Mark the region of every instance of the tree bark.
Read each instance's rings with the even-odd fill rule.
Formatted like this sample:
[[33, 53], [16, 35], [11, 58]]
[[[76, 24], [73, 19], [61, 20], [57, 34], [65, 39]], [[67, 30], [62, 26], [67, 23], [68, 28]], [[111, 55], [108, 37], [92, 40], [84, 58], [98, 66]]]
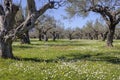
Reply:
[[38, 35], [39, 41], [42, 41], [42, 30], [40, 28], [39, 33], [39, 37]]
[[4, 58], [13, 58], [12, 47], [12, 40], [7, 41], [1, 40], [0, 41], [0, 56]]
[[12, 47], [12, 39], [11, 35], [13, 32], [13, 30], [12, 30], [14, 27], [15, 20], [15, 16], [17, 12], [19, 9], [19, 7], [13, 4], [12, 5], [12, 0], [7, 0], [9, 1], [4, 0], [4, 8], [1, 4], [0, 7], [0, 57], [7, 58], [13, 58]]
[[37, 19], [38, 19], [38, 17], [42, 15], [46, 10], [54, 8], [54, 6], [55, 2], [53, 1], [48, 3], [44, 5], [41, 9], [37, 10], [35, 4], [36, 6], [35, 1], [36, 0], [27, 0], [28, 15], [25, 21], [20, 24], [15, 30], [14, 28], [15, 22], [15, 18], [16, 14], [19, 9], [19, 6], [14, 5], [12, 2], [12, 0], [4, 0], [4, 5], [3, 7], [0, 3], [0, 57], [7, 58], [13, 58], [12, 47], [12, 42], [16, 37], [17, 36], [21, 35], [22, 34], [30, 29], [34, 27], [35, 24]]
[[115, 30], [115, 26], [111, 26], [113, 27], [110, 27], [108, 32], [107, 39], [107, 46], [109, 47], [113, 47], [113, 42]]
[[39, 41], [42, 41], [42, 35], [40, 31], [39, 34]]
[[56, 32], [54, 32], [52, 33], [53, 39], [54, 42], [56, 39]]
[[106, 31], [103, 35], [102, 41], [105, 41], [107, 37], [108, 31]]
[[22, 36], [20, 40], [21, 40], [21, 44], [30, 44], [29, 31], [26, 31]]
[[43, 35], [44, 41], [48, 41], [48, 38], [47, 33], [43, 33]]

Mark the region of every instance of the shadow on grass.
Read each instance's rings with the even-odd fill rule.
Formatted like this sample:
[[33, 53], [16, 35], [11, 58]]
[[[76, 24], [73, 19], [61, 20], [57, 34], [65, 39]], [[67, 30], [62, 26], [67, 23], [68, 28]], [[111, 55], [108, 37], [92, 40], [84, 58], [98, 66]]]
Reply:
[[13, 45], [13, 47], [18, 48], [26, 49], [33, 48], [32, 46], [22, 45], [21, 46]]
[[61, 44], [57, 43], [49, 43], [51, 44], [47, 43], [42, 43], [40, 44], [31, 44], [29, 45], [39, 46], [43, 46], [41, 45], [48, 46], [89, 46], [91, 44], [85, 44], [81, 43], [77, 44], [78, 43], [74, 44], [76, 43], [61, 43], [63, 44], [59, 43]]
[[58, 57], [59, 60], [64, 61], [70, 62], [71, 61], [75, 61], [73, 62], [80, 60], [89, 58], [93, 55], [87, 54], [71, 54], [69, 55], [65, 55]]
[[115, 64], [120, 64], [120, 58], [116, 57], [106, 56], [102, 56], [104, 57], [94, 57], [87, 60], [92, 61], [104, 61], [109, 62]]
[[52, 62], [57, 63], [59, 61], [56, 59], [49, 59], [45, 60], [45, 59], [33, 58], [22, 58], [14, 57], [14, 60], [23, 61], [27, 61], [38, 62], [42, 62], [51, 63]]
[[61, 46], [59, 47], [66, 46], [90, 46], [90, 44], [78, 43], [34, 43], [36, 44], [31, 44], [27, 45], [29, 44], [25, 45], [27, 44], [23, 45], [13, 45], [14, 48], [20, 48], [24, 49], [35, 48], [37, 46], [51, 46], [49, 47], [56, 46]]
[[30, 42], [33, 42], [33, 43], [34, 44], [31, 43], [30, 45], [41, 46], [41, 45], [54, 46], [88, 46], [92, 44], [87, 43], [83, 43], [83, 41], [73, 40], [70, 41], [66, 40], [58, 40], [54, 41], [50, 40], [46, 42], [44, 41], [37, 41], [38, 43], [35, 43], [34, 42], [37, 42], [35, 41], [37, 40], [33, 40]]
[[120, 58], [117, 57], [107, 56], [102, 53], [98, 53], [94, 55], [88, 54], [72, 54], [60, 57], [58, 58], [65, 61], [76, 61], [80, 60], [93, 61], [103, 61], [115, 64], [120, 64]]
[[62, 61], [65, 62], [75, 62], [80, 60], [89, 61], [99, 61], [104, 62], [102, 61], [107, 62], [114, 64], [120, 64], [120, 58], [116, 57], [106, 56], [101, 53], [99, 53], [95, 55], [87, 54], [75, 54], [65, 55], [58, 57], [54, 59], [46, 59], [48, 60], [37, 58], [15, 58], [15, 60], [22, 61], [26, 61], [39, 62], [53, 63], [57, 63]]

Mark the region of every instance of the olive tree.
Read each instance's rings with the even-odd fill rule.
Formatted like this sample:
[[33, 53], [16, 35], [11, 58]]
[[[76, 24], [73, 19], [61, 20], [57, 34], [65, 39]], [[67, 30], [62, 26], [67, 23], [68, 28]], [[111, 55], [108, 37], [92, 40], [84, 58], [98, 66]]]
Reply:
[[[19, 26], [25, 19], [27, 16], [27, 9], [25, 9], [26, 14], [24, 14], [24, 9], [22, 9], [22, 5], [20, 9], [19, 7], [19, 10], [16, 15], [15, 20], [16, 24], [15, 22], [15, 27]], [[30, 44], [29, 31], [28, 29], [27, 31], [23, 33], [24, 34], [17, 37], [20, 39], [21, 44]]]
[[47, 35], [49, 31], [50, 30], [56, 27], [56, 20], [54, 19], [55, 18], [48, 15], [44, 15], [40, 17], [39, 18], [39, 23], [36, 27], [36, 28], [39, 32], [39, 39], [41, 42], [43, 36], [44, 41], [48, 41], [48, 35]]
[[83, 37], [83, 33], [82, 28], [76, 27], [75, 30], [74, 34], [76, 35], [74, 35], [76, 39], [82, 39]]
[[0, 4], [0, 56], [4, 58], [14, 58], [12, 50], [12, 44], [14, 40], [17, 37], [15, 36], [19, 36], [21, 35], [25, 32], [34, 27], [35, 24], [37, 19], [40, 17], [38, 16], [41, 16], [46, 10], [51, 9], [55, 7], [55, 3], [57, 2], [53, 1], [48, 0], [50, 1], [42, 6], [44, 7], [41, 7], [41, 8], [37, 10], [36, 7], [36, 5], [35, 0], [26, 0], [27, 2], [27, 8], [28, 10], [26, 19], [19, 25], [15, 28], [14, 27], [15, 21], [15, 17], [19, 9], [19, 5], [15, 5], [12, 0], [3, 0], [4, 3], [2, 4]]
[[115, 31], [116, 24], [117, 25], [120, 21], [120, 0], [68, 0], [69, 4], [69, 5], [66, 10], [72, 15], [76, 14], [80, 15], [84, 15], [85, 16], [90, 12], [92, 11], [93, 12], [100, 14], [102, 18], [103, 18], [106, 23], [108, 27], [107, 43], [107, 46], [112, 47], [113, 47], [113, 39]]
[[74, 39], [73, 38], [73, 35], [75, 31], [71, 28], [70, 27], [66, 29], [66, 35], [69, 39], [70, 40]]

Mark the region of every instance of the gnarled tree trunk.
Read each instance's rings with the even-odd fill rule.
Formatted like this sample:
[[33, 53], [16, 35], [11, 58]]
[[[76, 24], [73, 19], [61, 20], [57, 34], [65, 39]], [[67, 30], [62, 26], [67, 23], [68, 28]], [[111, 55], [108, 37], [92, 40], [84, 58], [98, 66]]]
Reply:
[[20, 40], [22, 45], [23, 44], [30, 44], [29, 31], [27, 31], [21, 36]]
[[107, 39], [107, 46], [109, 47], [113, 47], [113, 42], [115, 30], [115, 26], [111, 26], [113, 27], [110, 27], [108, 32]]
[[105, 41], [107, 37], [108, 31], [104, 32], [106, 33], [103, 33], [102, 41]]
[[15, 16], [17, 12], [19, 9], [19, 7], [13, 4], [12, 5], [12, 0], [4, 0], [4, 9], [2, 5], [0, 5], [0, 57], [7, 58], [13, 58], [12, 47], [12, 36], [13, 30], [11, 30], [15, 27], [13, 27], [15, 22]]
[[12, 40], [6, 41], [5, 41], [1, 39], [0, 42], [0, 56], [4, 58], [13, 58], [12, 47]]
[[0, 57], [7, 58], [13, 58], [12, 47], [12, 42], [15, 38], [15, 37], [20, 35], [32, 28], [34, 27], [35, 23], [39, 16], [41, 16], [45, 11], [49, 9], [54, 8], [54, 2], [50, 2], [44, 5], [41, 9], [37, 10], [36, 9], [35, 4], [36, 6], [35, 1], [36, 0], [27, 0], [28, 15], [25, 21], [19, 25], [15, 30], [14, 28], [15, 22], [15, 18], [16, 14], [19, 9], [19, 6], [14, 5], [12, 2], [12, 0], [4, 0], [4, 7], [3, 9], [3, 5], [0, 4]]

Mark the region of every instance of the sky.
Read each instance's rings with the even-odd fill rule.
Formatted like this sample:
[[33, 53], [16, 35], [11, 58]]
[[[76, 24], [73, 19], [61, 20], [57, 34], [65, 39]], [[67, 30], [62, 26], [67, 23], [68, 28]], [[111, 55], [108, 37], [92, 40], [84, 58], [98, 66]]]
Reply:
[[63, 18], [70, 15], [65, 11], [65, 7], [62, 7], [60, 8], [56, 10], [57, 9], [49, 10], [45, 13], [48, 14], [49, 12], [49, 15], [56, 17], [54, 18], [62, 22], [66, 28], [71, 27], [73, 28], [78, 27], [82, 27], [88, 22], [86, 21], [91, 21], [95, 22], [95, 20], [100, 18], [100, 16], [95, 13], [91, 13], [87, 16], [84, 18], [79, 16], [75, 16], [70, 19], [65, 19]]
[[[51, 9], [46, 11], [45, 14], [49, 14], [49, 15], [54, 17], [54, 18], [62, 23], [63, 23], [64, 27], [67, 28], [72, 27], [70, 28], [80, 27], [80, 28], [84, 26], [87, 22], [87, 21], [91, 21], [95, 22], [95, 20], [100, 18], [100, 16], [98, 15], [95, 14], [97, 13], [91, 13], [87, 16], [85, 17], [87, 18], [83, 18], [79, 16], [75, 16], [70, 19], [64, 19], [64, 17], [68, 16], [68, 14], [65, 10], [65, 9], [64, 5], [63, 7], [61, 7], [57, 9]], [[35, 0], [37, 5], [37, 8], [39, 8], [43, 6], [43, 3], [45, 3], [45, 0]], [[23, 9], [26, 5], [26, 0], [22, 0], [22, 3]]]

